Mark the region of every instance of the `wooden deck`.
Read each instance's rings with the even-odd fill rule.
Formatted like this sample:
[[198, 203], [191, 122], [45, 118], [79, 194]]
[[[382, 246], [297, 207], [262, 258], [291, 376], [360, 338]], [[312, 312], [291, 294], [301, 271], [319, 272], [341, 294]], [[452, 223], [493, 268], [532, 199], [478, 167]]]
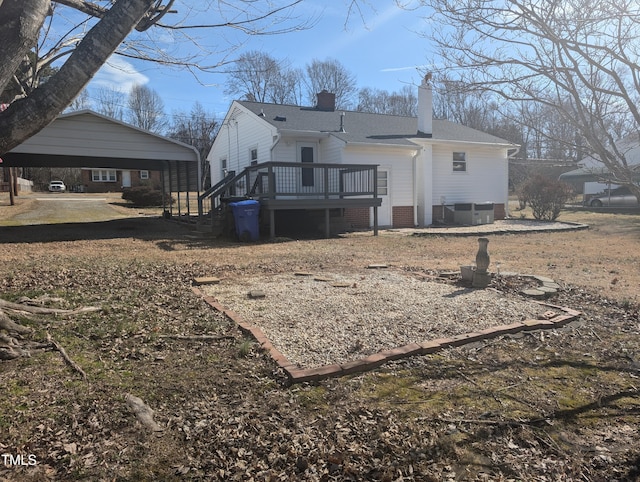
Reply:
[[220, 183], [201, 195], [199, 199], [201, 206], [208, 198], [214, 208], [226, 199], [238, 197], [259, 200], [262, 209], [268, 212], [271, 238], [276, 236], [275, 210], [325, 210], [325, 234], [328, 238], [330, 231], [330, 210], [363, 207], [373, 208], [374, 236], [378, 234], [378, 215], [377, 210], [382, 201], [377, 192], [377, 165], [310, 163], [267, 162], [249, 167], [239, 174], [231, 173]]

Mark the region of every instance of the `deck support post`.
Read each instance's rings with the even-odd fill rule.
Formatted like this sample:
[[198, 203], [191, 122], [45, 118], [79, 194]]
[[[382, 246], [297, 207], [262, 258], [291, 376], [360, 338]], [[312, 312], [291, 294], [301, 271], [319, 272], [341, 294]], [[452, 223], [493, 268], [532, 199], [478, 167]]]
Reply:
[[275, 210], [273, 209], [269, 209], [269, 215], [270, 235], [270, 239], [274, 239], [275, 237]]
[[325, 211], [325, 238], [330, 238], [330, 209], [326, 208]]
[[373, 232], [374, 236], [378, 236], [378, 207], [374, 205], [373, 210]]

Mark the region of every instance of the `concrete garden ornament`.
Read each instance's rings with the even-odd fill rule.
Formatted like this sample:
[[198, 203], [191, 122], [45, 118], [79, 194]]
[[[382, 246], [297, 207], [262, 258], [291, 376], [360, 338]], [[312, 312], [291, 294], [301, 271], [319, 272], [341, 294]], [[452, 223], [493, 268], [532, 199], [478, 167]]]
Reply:
[[473, 274], [472, 286], [475, 288], [485, 288], [489, 285], [491, 278], [490, 272], [488, 274], [488, 269], [490, 262], [490, 257], [487, 250], [489, 240], [486, 238], [478, 238], [479, 248], [476, 257], [476, 269]]

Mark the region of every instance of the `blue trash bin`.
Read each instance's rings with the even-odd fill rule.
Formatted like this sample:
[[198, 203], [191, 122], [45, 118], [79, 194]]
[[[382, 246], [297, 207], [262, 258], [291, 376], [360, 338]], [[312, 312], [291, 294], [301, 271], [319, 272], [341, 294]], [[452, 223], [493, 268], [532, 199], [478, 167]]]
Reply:
[[259, 240], [259, 202], [254, 200], [244, 200], [246, 201], [241, 201], [229, 203], [229, 207], [231, 208], [233, 214], [235, 225], [235, 230], [238, 237], [242, 242], [255, 241]]

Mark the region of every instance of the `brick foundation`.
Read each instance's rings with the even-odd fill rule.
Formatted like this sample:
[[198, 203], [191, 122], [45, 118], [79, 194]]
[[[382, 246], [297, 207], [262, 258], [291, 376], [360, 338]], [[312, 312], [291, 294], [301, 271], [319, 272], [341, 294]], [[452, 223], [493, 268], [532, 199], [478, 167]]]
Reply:
[[344, 208], [344, 217], [345, 225], [352, 228], [357, 229], [366, 229], [370, 227], [370, 209], [368, 208], [358, 207], [360, 208]]
[[414, 227], [414, 210], [412, 206], [393, 206], [392, 209], [392, 220], [394, 228], [410, 228]]

